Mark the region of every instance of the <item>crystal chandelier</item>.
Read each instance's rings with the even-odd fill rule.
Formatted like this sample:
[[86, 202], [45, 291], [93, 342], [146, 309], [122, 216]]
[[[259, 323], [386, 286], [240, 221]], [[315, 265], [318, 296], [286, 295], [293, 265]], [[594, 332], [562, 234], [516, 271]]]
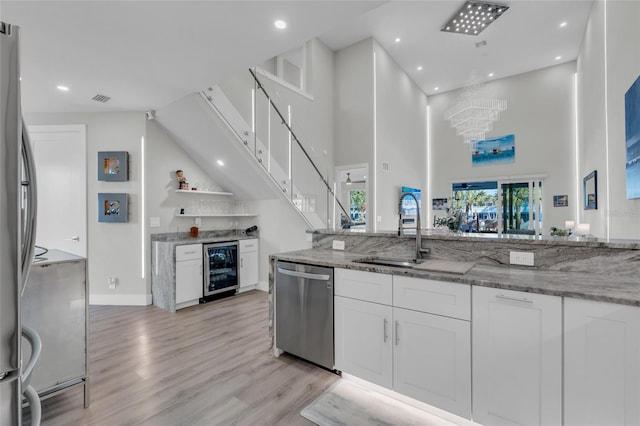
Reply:
[[456, 128], [457, 134], [462, 136], [465, 143], [469, 143], [485, 139], [486, 133], [492, 130], [493, 123], [499, 119], [499, 113], [507, 110], [507, 101], [502, 99], [498, 99], [491, 97], [488, 93], [486, 85], [479, 84], [477, 80], [470, 85], [462, 89], [456, 100], [456, 104], [449, 110], [445, 113], [445, 118], [451, 121], [451, 125]]

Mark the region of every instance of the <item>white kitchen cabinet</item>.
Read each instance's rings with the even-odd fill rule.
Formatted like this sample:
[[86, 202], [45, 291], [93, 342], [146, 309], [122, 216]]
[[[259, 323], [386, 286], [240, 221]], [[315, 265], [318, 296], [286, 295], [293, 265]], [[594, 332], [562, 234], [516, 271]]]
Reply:
[[256, 288], [258, 281], [258, 239], [239, 240], [239, 256], [240, 264], [239, 287], [239, 292], [247, 291]]
[[562, 421], [562, 301], [560, 297], [482, 287], [473, 287], [472, 341], [473, 398], [473, 420], [484, 425], [560, 425]]
[[203, 253], [202, 244], [191, 244], [176, 246], [176, 310], [199, 303], [199, 299], [203, 297]]
[[394, 358], [393, 387], [395, 391], [466, 418], [471, 418], [471, 333], [469, 321], [451, 318], [399, 308], [393, 308], [394, 330]]
[[565, 377], [565, 425], [640, 425], [640, 308], [636, 307], [577, 299], [565, 298], [564, 325], [565, 347], [564, 371]]
[[392, 307], [384, 305], [337, 296], [334, 299], [335, 325], [335, 365], [337, 369], [371, 382], [388, 388], [392, 388], [393, 380], [392, 375], [393, 371], [392, 320]]
[[[471, 360], [470, 299], [471, 291], [469, 285], [387, 275], [360, 271], [335, 269], [335, 367], [342, 371], [467, 418], [471, 418]], [[442, 316], [444, 311], [452, 317]]]

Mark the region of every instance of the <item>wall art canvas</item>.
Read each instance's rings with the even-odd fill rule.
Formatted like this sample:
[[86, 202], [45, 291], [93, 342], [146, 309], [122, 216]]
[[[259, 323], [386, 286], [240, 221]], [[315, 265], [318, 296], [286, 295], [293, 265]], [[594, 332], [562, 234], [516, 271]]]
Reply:
[[109, 151], [107, 152], [98, 152], [98, 181], [128, 181], [128, 152], [124, 151]]
[[124, 193], [98, 193], [98, 222], [108, 222], [115, 223], [128, 221], [127, 214], [128, 194]]
[[553, 198], [553, 203], [554, 207], [567, 207], [568, 205], [568, 195], [554, 195]]
[[432, 199], [432, 209], [435, 210], [447, 210], [448, 206], [448, 199], [446, 198], [436, 198]]
[[515, 162], [515, 137], [514, 133], [509, 135], [481, 140], [473, 142], [472, 157], [472, 166], [481, 166], [507, 164]]
[[627, 199], [633, 199], [640, 198], [640, 75], [625, 94], [625, 119], [626, 153], [626, 189]]

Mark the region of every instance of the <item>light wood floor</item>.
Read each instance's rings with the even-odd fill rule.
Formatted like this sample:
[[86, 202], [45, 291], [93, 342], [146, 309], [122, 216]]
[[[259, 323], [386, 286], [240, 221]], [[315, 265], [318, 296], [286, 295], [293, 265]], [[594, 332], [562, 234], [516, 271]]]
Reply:
[[43, 401], [43, 425], [308, 425], [312, 423], [301, 417], [298, 412], [338, 379], [337, 375], [290, 356], [272, 357], [268, 351], [268, 303], [266, 293], [254, 291], [170, 313], [152, 306], [142, 307], [95, 306], [90, 309], [90, 344], [91, 406], [83, 409], [82, 385]]

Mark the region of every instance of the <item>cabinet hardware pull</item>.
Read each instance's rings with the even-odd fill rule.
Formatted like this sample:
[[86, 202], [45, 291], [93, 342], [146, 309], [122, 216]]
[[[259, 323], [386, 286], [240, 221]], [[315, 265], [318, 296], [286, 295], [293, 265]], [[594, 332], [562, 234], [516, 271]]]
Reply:
[[241, 269], [243, 266], [243, 258], [240, 259], [241, 263], [240, 261], [241, 264], [240, 265]]
[[184, 254], [193, 254], [197, 252], [195, 251], [188, 251], [184, 252]]
[[395, 342], [396, 346], [398, 345], [399, 341], [399, 332], [398, 334], [399, 326], [399, 322], [397, 321], [395, 321]]
[[502, 294], [501, 294], [494, 296], [498, 299], [527, 303], [535, 303], [531, 300], [526, 298], [515, 298], [506, 296]]
[[384, 320], [383, 326], [384, 334], [384, 341], [386, 344], [388, 336], [387, 331], [387, 327], [388, 321], [385, 317]]

